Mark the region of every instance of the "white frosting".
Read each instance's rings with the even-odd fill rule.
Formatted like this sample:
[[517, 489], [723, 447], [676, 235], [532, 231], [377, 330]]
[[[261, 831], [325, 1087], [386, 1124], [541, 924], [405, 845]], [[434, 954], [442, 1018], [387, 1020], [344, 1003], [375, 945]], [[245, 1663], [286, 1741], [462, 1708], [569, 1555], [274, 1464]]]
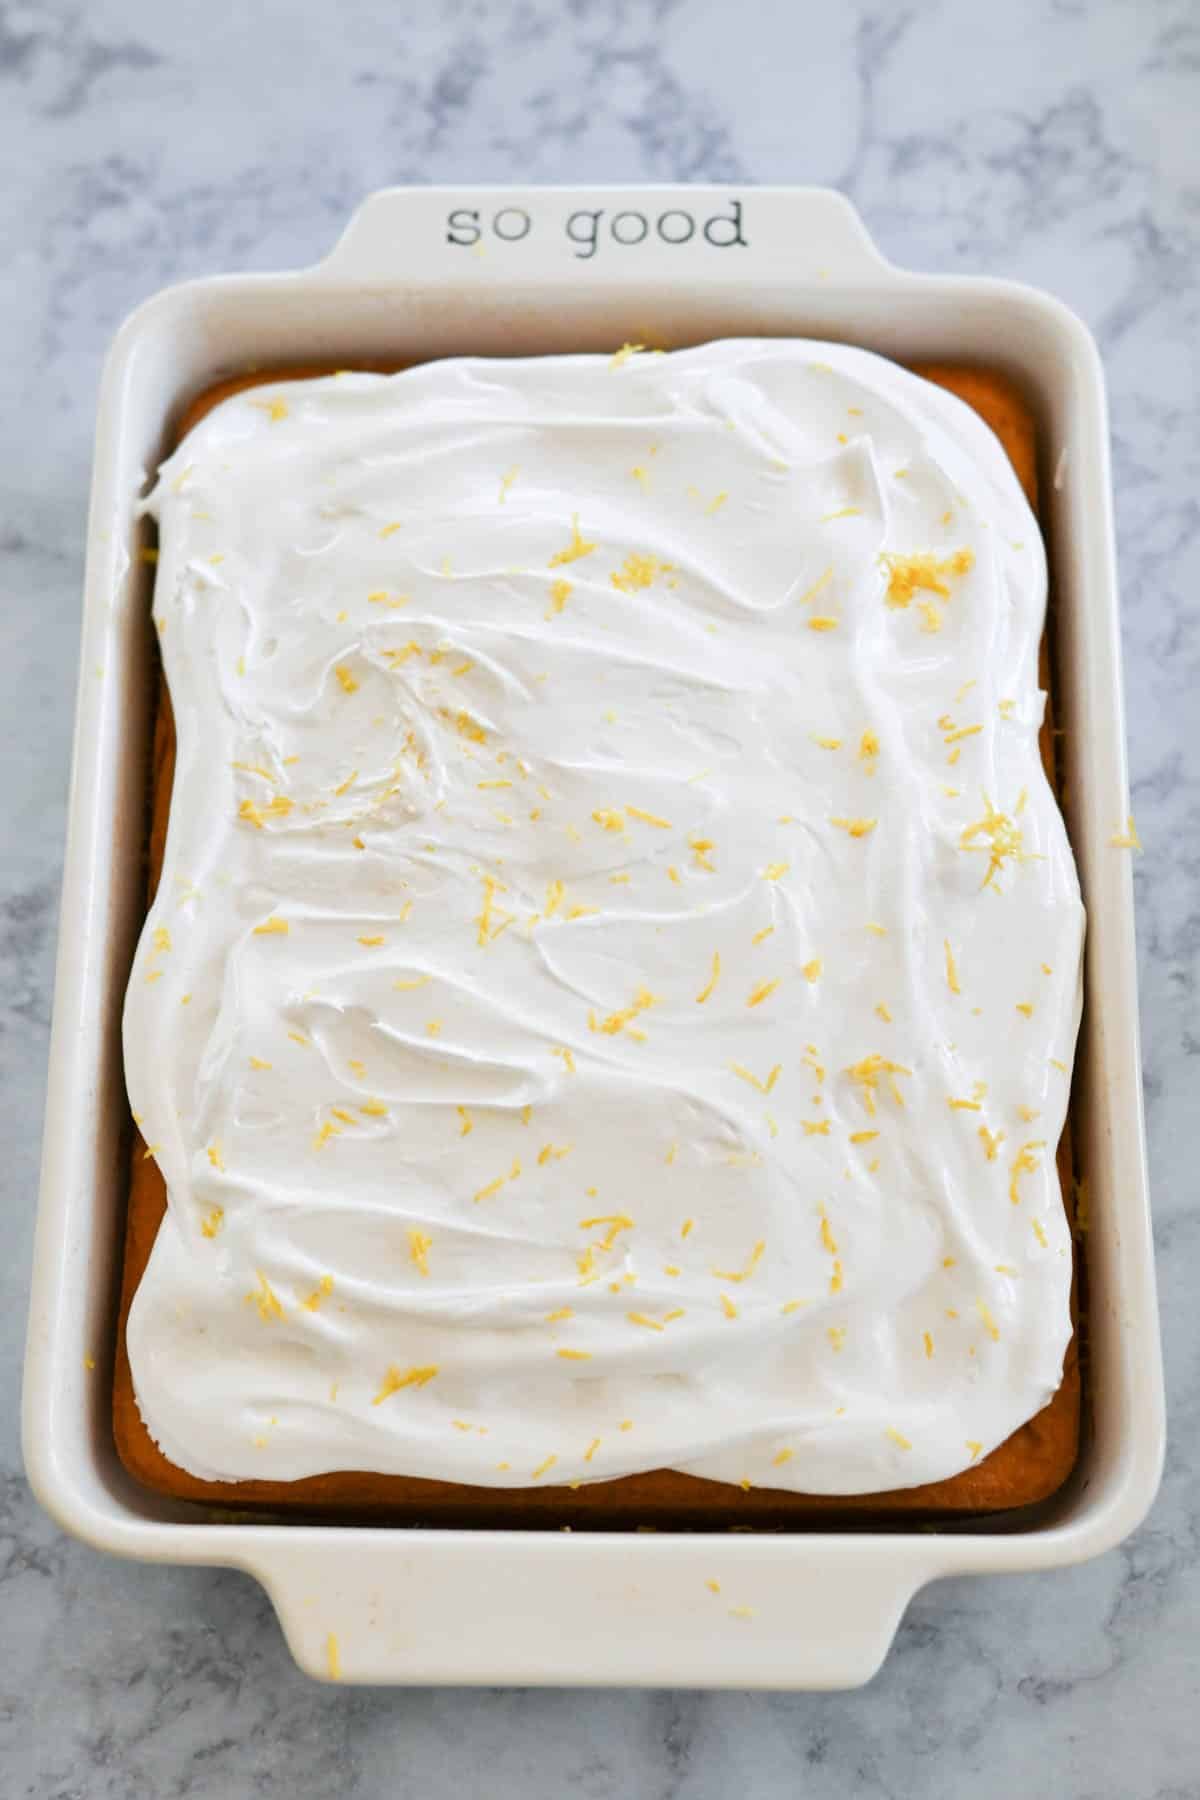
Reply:
[[[124, 1022], [129, 1093], [171, 1200], [128, 1324], [135, 1393], [150, 1431], [173, 1462], [202, 1477], [287, 1479], [346, 1467], [502, 1486], [602, 1479], [668, 1466], [728, 1481], [846, 1495], [953, 1476], [1035, 1413], [1056, 1390], [1068, 1341], [1071, 1252], [1054, 1164], [1080, 1008], [1082, 910], [1071, 853], [1037, 750], [1046, 569], [1038, 530], [1001, 448], [964, 404], [881, 358], [825, 343], [721, 342], [670, 355], [438, 362], [389, 378], [358, 374], [258, 388], [223, 402], [164, 465], [147, 506], [161, 528], [155, 611], [177, 721], [178, 758], [163, 876], [136, 955]], [[917, 552], [950, 565], [906, 607], [890, 556]], [[977, 826], [995, 807], [1020, 831], [1023, 854]]]

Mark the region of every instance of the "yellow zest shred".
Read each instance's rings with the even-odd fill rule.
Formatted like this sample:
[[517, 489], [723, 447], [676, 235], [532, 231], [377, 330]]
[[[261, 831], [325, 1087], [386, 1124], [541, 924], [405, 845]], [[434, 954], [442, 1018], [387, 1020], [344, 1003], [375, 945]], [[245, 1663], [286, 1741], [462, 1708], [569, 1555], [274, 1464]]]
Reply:
[[518, 477], [520, 472], [519, 466], [515, 465], [504, 473], [501, 479], [498, 497], [499, 504], [505, 504], [508, 493]]
[[572, 515], [571, 536], [568, 546], [552, 555], [547, 567], [554, 568], [570, 564], [593, 553], [598, 547], [596, 542], [583, 539], [579, 530], [579, 515]]
[[387, 1106], [378, 1099], [373, 1098], [359, 1105], [359, 1111], [367, 1117], [387, 1117]]
[[561, 614], [570, 595], [573, 590], [573, 584], [564, 578], [559, 578], [552, 583], [549, 590], [550, 610], [546, 615], [547, 618]]
[[985, 1125], [980, 1125], [979, 1130], [979, 1136], [984, 1146], [986, 1158], [989, 1162], [996, 1161], [1000, 1144], [1004, 1141], [1005, 1135], [1004, 1131], [993, 1132]]
[[610, 579], [613, 587], [626, 593], [647, 589], [659, 575], [670, 573], [675, 565], [662, 561], [652, 554], [642, 554], [630, 552], [620, 570], [612, 572]]
[[359, 685], [348, 665], [340, 664], [335, 666], [335, 675], [344, 692], [348, 695], [358, 691]]
[[908, 1451], [912, 1450], [912, 1442], [894, 1427], [887, 1427], [886, 1434], [901, 1450]]
[[576, 1349], [566, 1348], [557, 1348], [556, 1356], [565, 1360], [591, 1360], [592, 1353]]
[[695, 1221], [691, 1218], [686, 1219], [681, 1227], [680, 1235], [682, 1239], [686, 1240], [694, 1228]]
[[813, 739], [819, 745], [817, 746], [829, 751], [836, 751], [841, 747], [842, 739], [825, 736], [818, 736]]
[[531, 1472], [531, 1479], [536, 1480], [541, 1478], [558, 1460], [556, 1454], [550, 1454], [535, 1468]]
[[626, 342], [610, 357], [610, 367], [617, 369], [622, 367], [635, 356], [646, 351], [647, 346], [641, 343]]
[[625, 826], [624, 814], [619, 809], [599, 809], [592, 812], [591, 817], [597, 823], [606, 831], [615, 833], [624, 830]]
[[[767, 865], [762, 872], [763, 879], [770, 881], [777, 881], [789, 872], [790, 866], [789, 862], [774, 862]], [[754, 941], [758, 941], [757, 937]]]
[[481, 910], [476, 919], [478, 945], [485, 946], [494, 941], [511, 922], [514, 916], [495, 906], [496, 893], [504, 893], [508, 890], [493, 876], [485, 874], [482, 878], [484, 892]]
[[714, 847], [713, 841], [695, 835], [687, 840], [689, 848], [693, 851], [695, 866], [713, 872], [715, 867], [708, 858], [708, 854]]
[[738, 1063], [731, 1063], [730, 1068], [733, 1073], [764, 1095], [770, 1094], [781, 1072], [782, 1065], [778, 1064], [773, 1067], [765, 1081], [761, 1080], [750, 1071]]
[[834, 826], [847, 832], [853, 838], [860, 839], [872, 834], [877, 824], [877, 818], [854, 818], [834, 817], [830, 821]]
[[974, 554], [968, 547], [955, 551], [949, 558], [939, 559], [934, 553], [918, 553], [907, 555], [884, 553], [880, 558], [889, 575], [885, 601], [892, 608], [907, 608], [919, 590], [933, 593], [944, 599], [949, 599], [951, 592], [946, 579], [966, 575], [974, 565]]
[[265, 805], [261, 807], [251, 800], [242, 801], [238, 809], [238, 817], [250, 823], [257, 829], [263, 829], [266, 820], [286, 817], [293, 810], [293, 802], [287, 795], [277, 794]]
[[385, 944], [385, 937], [382, 935], [359, 935], [357, 941], [361, 946], [370, 948], [381, 947]]
[[594, 1013], [589, 1013], [589, 1028], [595, 1032], [611, 1036], [616, 1035], [627, 1028], [635, 1018], [659, 1003], [659, 998], [644, 987], [639, 987], [632, 1002], [625, 1008], [615, 1011], [599, 1021]]
[[828, 615], [813, 615], [808, 618], [807, 623], [809, 629], [816, 632], [828, 632], [838, 628], [839, 621], [836, 617]]
[[520, 1160], [515, 1158], [512, 1167], [506, 1175], [501, 1175], [475, 1193], [472, 1200], [477, 1203], [492, 1197], [505, 1185], [519, 1177], [521, 1170]]
[[887, 1023], [893, 1022], [891, 1014], [885, 1003], [881, 1002], [876, 1004], [874, 1011], [881, 1021]]
[[714, 1277], [736, 1283], [744, 1282], [753, 1275], [765, 1251], [765, 1240], [759, 1240], [754, 1246], [744, 1269], [737, 1271], [722, 1270], [714, 1268], [711, 1272]]
[[1015, 1009], [1028, 1019], [1033, 1017], [1034, 1012], [1034, 1004], [1027, 1002], [1019, 1002], [1015, 1004]]
[[224, 1172], [225, 1166], [223, 1159], [220, 1141], [215, 1139], [208, 1147], [207, 1152], [208, 1160], [213, 1167], [219, 1171]]
[[281, 1320], [284, 1316], [284, 1308], [263, 1271], [256, 1271], [259, 1287], [245, 1296], [246, 1300], [256, 1304], [259, 1314], [263, 1321]]
[[1110, 847], [1138, 851], [1142, 849], [1135, 825], [1133, 815], [1129, 814], [1127, 818], [1125, 831], [1114, 833], [1109, 839]]
[[856, 1132], [850, 1134], [849, 1141], [854, 1144], [858, 1144], [868, 1142], [876, 1139], [879, 1135], [878, 1130], [864, 1130]]
[[626, 1316], [627, 1320], [634, 1325], [660, 1332], [666, 1328], [663, 1323], [639, 1312], [629, 1312]]
[[754, 934], [751, 941], [754, 946], [756, 946], [768, 937], [773, 934], [776, 928], [774, 925], [768, 925]]
[[773, 1466], [784, 1466], [793, 1459], [795, 1452], [789, 1448], [784, 1448], [777, 1452], [772, 1460]]
[[320, 1279], [317, 1287], [300, 1303], [304, 1309], [314, 1312], [318, 1310], [323, 1299], [333, 1292], [334, 1284], [334, 1278], [329, 1274], [325, 1274]]
[[574, 1074], [576, 1070], [575, 1058], [570, 1048], [561, 1046], [552, 1047], [551, 1054], [559, 1057], [563, 1062], [567, 1072]]
[[976, 1302], [976, 1308], [987, 1332], [992, 1341], [999, 1341], [1000, 1331], [990, 1310], [983, 1299], [979, 1298]]
[[630, 817], [658, 829], [670, 829], [672, 822], [631, 805], [627, 805], [625, 809]]
[[923, 1343], [925, 1355], [927, 1359], [932, 1359], [934, 1352], [933, 1338], [929, 1331], [923, 1332]]
[[1045, 1140], [1031, 1140], [1019, 1147], [1011, 1169], [1009, 1189], [1009, 1198], [1013, 1205], [1021, 1203], [1018, 1185], [1021, 1174], [1036, 1172], [1039, 1166], [1037, 1152], [1045, 1148]]
[[1035, 1235], [1040, 1245], [1044, 1248], [1048, 1247], [1048, 1239], [1044, 1228], [1039, 1220], [1035, 1218], [1031, 1220], [1031, 1225]]
[[430, 1273], [428, 1261], [428, 1253], [432, 1246], [432, 1237], [415, 1226], [409, 1226], [407, 1231], [410, 1259], [418, 1269], [421, 1276], [427, 1278]]
[[[618, 1235], [623, 1231], [633, 1229], [635, 1222], [629, 1215], [623, 1214], [597, 1215], [579, 1222], [579, 1229], [588, 1230], [604, 1225], [608, 1227], [604, 1237], [593, 1247], [605, 1252], [611, 1251]], [[587, 1190], [590, 1194], [596, 1190]]]
[[[989, 862], [981, 887], [995, 887], [995, 879], [1010, 861], [1022, 862], [1030, 859], [1024, 848], [1022, 831], [1007, 814], [997, 811], [985, 792], [985, 812], [981, 818], [964, 828], [960, 836], [959, 847], [965, 851], [987, 851]], [[979, 838], [987, 839], [984, 843], [976, 842]]]
[[955, 958], [949, 940], [945, 938], [944, 943], [946, 976], [947, 984], [951, 992], [957, 995], [962, 993]]
[[224, 1216], [224, 1208], [214, 1205], [201, 1221], [200, 1229], [203, 1236], [208, 1239], [215, 1238], [221, 1227]]
[[546, 1143], [539, 1152], [537, 1162], [539, 1166], [545, 1166], [550, 1160], [561, 1160], [569, 1154], [573, 1146], [569, 1144], [561, 1147], [557, 1147], [550, 1143]]
[[801, 966], [801, 972], [808, 983], [815, 983], [822, 974], [823, 962], [821, 958], [814, 957]]
[[973, 1440], [965, 1440], [966, 1446], [971, 1453], [971, 1461], [974, 1462], [982, 1454], [983, 1446], [981, 1442]]
[[752, 989], [745, 1004], [749, 1007], [756, 1007], [764, 1002], [780, 986], [780, 977], [775, 979], [758, 983]]
[[804, 1136], [811, 1136], [818, 1135], [826, 1137], [830, 1135], [830, 1123], [828, 1119], [817, 1121], [801, 1119]]
[[732, 1299], [727, 1295], [723, 1293], [719, 1296], [722, 1311], [725, 1318], [731, 1320], [738, 1317], [738, 1308]]
[[402, 1372], [396, 1365], [389, 1365], [379, 1391], [371, 1403], [377, 1406], [396, 1392], [410, 1387], [423, 1388], [439, 1374], [439, 1365], [414, 1366]]
[[880, 1078], [886, 1075], [888, 1079], [888, 1086], [894, 1100], [900, 1106], [904, 1105], [903, 1097], [895, 1080], [896, 1075], [912, 1076], [911, 1068], [891, 1061], [876, 1052], [868, 1055], [855, 1064], [848, 1066], [844, 1071], [860, 1088], [867, 1112], [874, 1117]]
[[720, 975], [721, 961], [719, 952], [714, 952], [710, 977], [703, 989], [695, 997], [697, 1004], [703, 1004], [710, 998], [717, 984]]
[[798, 604], [803, 605], [813, 600], [833, 579], [834, 570], [831, 564], [810, 588], [799, 596]]

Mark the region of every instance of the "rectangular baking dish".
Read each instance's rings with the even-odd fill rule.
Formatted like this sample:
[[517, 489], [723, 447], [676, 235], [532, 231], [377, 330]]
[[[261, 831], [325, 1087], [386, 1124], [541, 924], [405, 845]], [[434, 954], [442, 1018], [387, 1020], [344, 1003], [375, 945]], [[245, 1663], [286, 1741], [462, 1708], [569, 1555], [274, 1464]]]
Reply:
[[[1129, 855], [1110, 844], [1129, 814], [1104, 384], [1096, 348], [1084, 324], [1052, 297], [1006, 281], [911, 274], [882, 259], [847, 200], [827, 189], [662, 188], [381, 190], [361, 205], [330, 257], [309, 271], [201, 279], [157, 294], [126, 321], [109, 356], [101, 396], [89, 530], [82, 645], [39, 1212], [24, 1389], [24, 1453], [34, 1491], [63, 1528], [113, 1553], [153, 1561], [238, 1566], [269, 1591], [295, 1659], [308, 1673], [361, 1682], [846, 1688], [866, 1682], [882, 1662], [909, 1598], [938, 1576], [1052, 1568], [1115, 1546], [1147, 1514], [1162, 1470], [1164, 1413], [1144, 1146]], [[656, 1534], [425, 1530], [226, 1519], [143, 1492], [121, 1470], [111, 1442], [111, 1373], [126, 1175], [126, 1118], [119, 1029], [123, 993], [145, 905], [142, 864], [151, 705], [150, 571], [139, 558], [135, 504], [189, 396], [221, 377], [256, 365], [424, 360], [452, 354], [530, 354], [754, 334], [818, 336], [863, 345], [903, 361], [936, 358], [996, 366], [1020, 381], [1036, 408], [1042, 455], [1042, 513], [1053, 573], [1052, 636], [1067, 818], [1088, 909], [1086, 1004], [1073, 1103], [1076, 1156], [1089, 1184], [1086, 1259], [1090, 1430], [1072, 1483], [1035, 1515], [931, 1531]]]

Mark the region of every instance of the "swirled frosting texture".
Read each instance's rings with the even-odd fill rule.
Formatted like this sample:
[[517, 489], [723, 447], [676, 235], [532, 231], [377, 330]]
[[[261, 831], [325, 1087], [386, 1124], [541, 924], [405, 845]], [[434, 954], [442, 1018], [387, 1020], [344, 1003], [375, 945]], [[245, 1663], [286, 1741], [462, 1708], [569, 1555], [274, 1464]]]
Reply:
[[128, 1321], [135, 1390], [148, 1428], [173, 1462], [202, 1477], [283, 1479], [347, 1467], [497, 1485], [596, 1480], [667, 1466], [729, 1481], [844, 1495], [946, 1478], [989, 1451], [1050, 1398], [1069, 1338], [1070, 1245], [1054, 1165], [1079, 1014], [1082, 911], [1071, 854], [1039, 757], [1038, 651], [1047, 582], [1039, 532], [1004, 455], [981, 421], [947, 393], [866, 352], [806, 342], [736, 341], [664, 355], [441, 362], [388, 378], [358, 374], [260, 388], [222, 403], [163, 466], [147, 506], [161, 527], [155, 610], [177, 723], [178, 757], [163, 875], [136, 956], [124, 1017], [128, 1091], [168, 1187], [169, 1209]]

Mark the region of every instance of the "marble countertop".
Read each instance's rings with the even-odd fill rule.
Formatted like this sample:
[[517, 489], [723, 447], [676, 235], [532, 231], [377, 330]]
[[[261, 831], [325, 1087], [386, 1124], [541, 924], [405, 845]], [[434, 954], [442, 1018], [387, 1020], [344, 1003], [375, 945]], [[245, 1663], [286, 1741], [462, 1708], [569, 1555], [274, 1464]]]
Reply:
[[[1012, 1788], [1065, 1800], [1181, 1800], [1200, 1795], [1200, 1214], [1188, 1198], [1199, 1157], [1200, 761], [1187, 747], [1200, 679], [1200, 194], [1193, 140], [1200, 95], [1200, 14], [1192, 0], [861, 0], [823, 7], [712, 0], [409, 0], [214, 8], [194, 0], [32, 0], [0, 7], [0, 200], [6, 270], [0, 281], [0, 476], [0, 749], [7, 795], [0, 874], [0, 1192], [9, 1244], [0, 1286], [0, 1789], [39, 1800], [235, 1800], [252, 1795], [579, 1797], [777, 1795], [1006, 1800]], [[1162, 1494], [1146, 1526], [1120, 1550], [1084, 1568], [1040, 1576], [942, 1583], [916, 1599], [883, 1671], [866, 1691], [840, 1696], [335, 1690], [313, 1686], [292, 1667], [264, 1594], [245, 1576], [122, 1565], [63, 1538], [38, 1509], [21, 1474], [18, 1399], [56, 929], [92, 430], [100, 359], [121, 317], [164, 282], [222, 269], [297, 266], [325, 251], [358, 197], [388, 181], [819, 180], [845, 189], [890, 257], [916, 267], [1010, 275], [1054, 290], [1091, 322], [1110, 375], [1134, 801], [1145, 852], [1137, 864], [1144, 1063], [1172, 1436]]]

